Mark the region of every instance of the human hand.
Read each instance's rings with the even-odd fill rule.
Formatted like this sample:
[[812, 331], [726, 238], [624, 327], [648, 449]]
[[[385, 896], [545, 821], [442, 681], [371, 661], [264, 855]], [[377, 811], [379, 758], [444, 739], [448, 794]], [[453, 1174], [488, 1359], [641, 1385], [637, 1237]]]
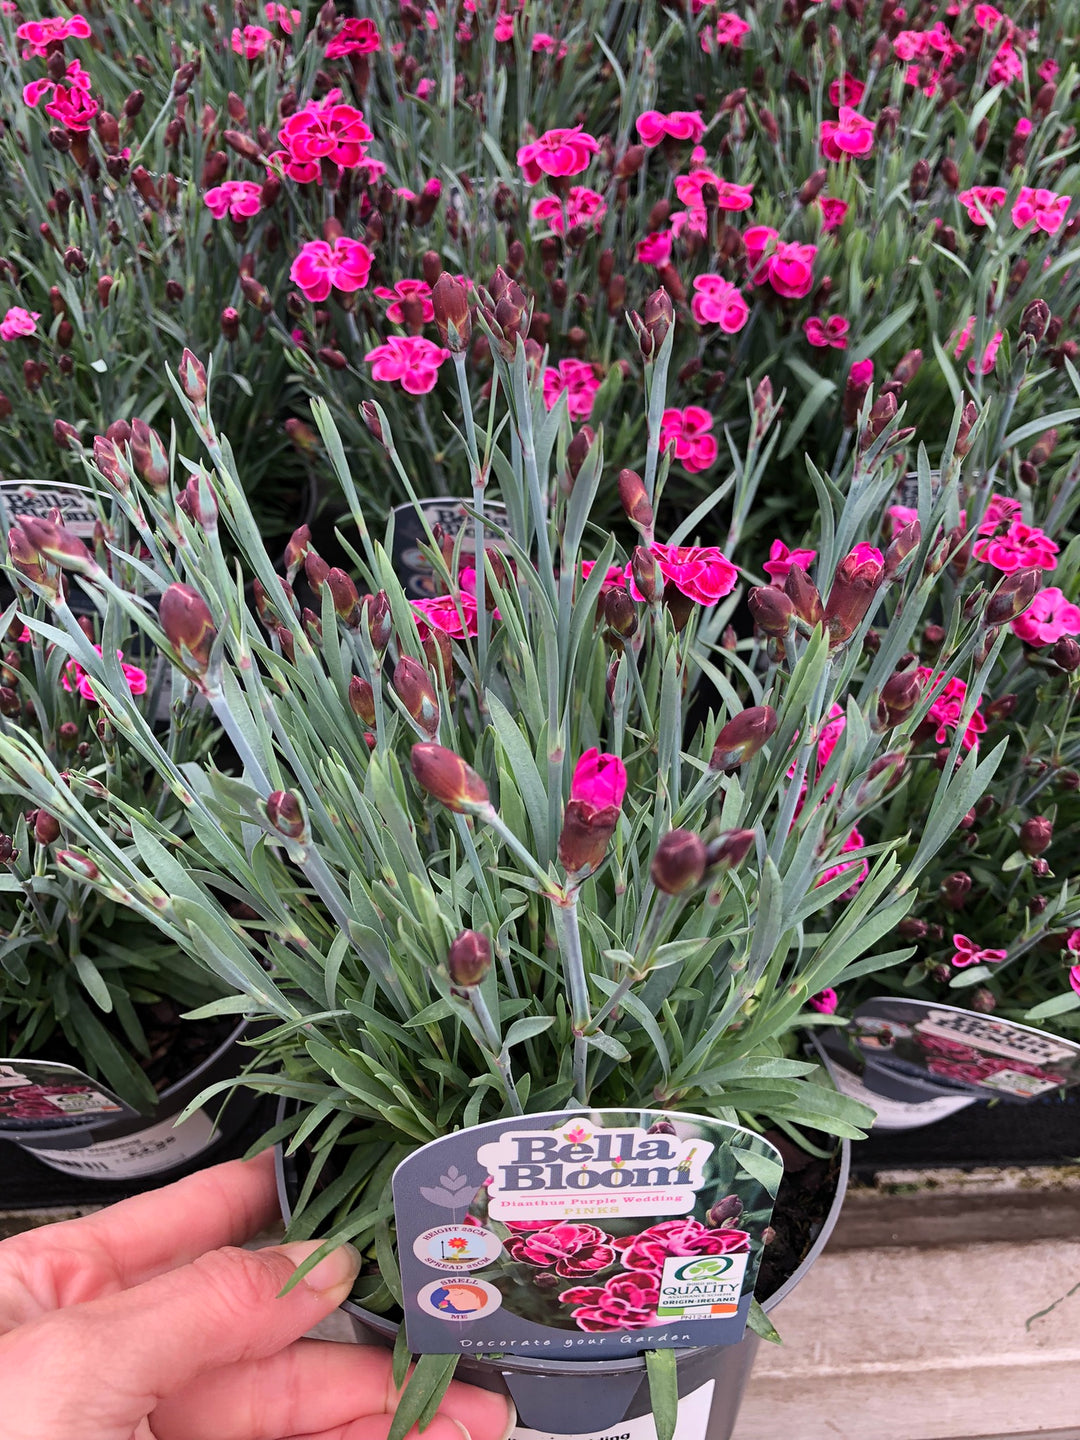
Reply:
[[[4, 1440], [386, 1440], [396, 1402], [388, 1350], [299, 1339], [346, 1298], [358, 1271], [359, 1255], [348, 1245], [329, 1254], [285, 1296], [279, 1294], [297, 1266], [319, 1246], [316, 1240], [254, 1251], [235, 1248], [278, 1218], [272, 1158], [268, 1152], [250, 1162], [229, 1162], [89, 1216], [17, 1235], [0, 1244], [0, 1418]], [[514, 1420], [506, 1398], [454, 1381], [422, 1440], [505, 1440]]]

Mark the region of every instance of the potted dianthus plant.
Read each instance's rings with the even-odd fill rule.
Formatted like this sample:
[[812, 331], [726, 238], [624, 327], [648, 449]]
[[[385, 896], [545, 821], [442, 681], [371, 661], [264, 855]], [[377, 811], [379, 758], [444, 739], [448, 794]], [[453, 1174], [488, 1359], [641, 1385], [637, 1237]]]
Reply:
[[[55, 814], [87, 885], [156, 926], [228, 986], [247, 1015], [269, 1019], [246, 1083], [280, 1096], [281, 1181], [292, 1234], [355, 1243], [368, 1258], [349, 1307], [367, 1333], [395, 1347], [397, 1379], [405, 1383], [415, 1305], [404, 1274], [419, 1253], [450, 1271], [480, 1229], [511, 1275], [497, 1325], [469, 1321], [505, 1273], [468, 1267], [461, 1282], [425, 1286], [427, 1312], [473, 1342], [456, 1353], [421, 1353], [395, 1418], [395, 1436], [430, 1413], [452, 1373], [512, 1394], [526, 1429], [565, 1434], [650, 1416], [669, 1438], [682, 1404], [694, 1433], [727, 1436], [766, 1312], [819, 1249], [843, 1192], [844, 1144], [872, 1118], [799, 1053], [798, 1026], [827, 1022], [836, 985], [909, 956], [896, 934], [921, 871], [977, 800], [1002, 755], [964, 748], [965, 721], [1000, 642], [994, 627], [1025, 606], [1031, 586], [1013, 576], [965, 612], [941, 565], [941, 526], [955, 523], [969, 424], [958, 411], [934, 488], [923, 456], [917, 518], [879, 546], [907, 432], [868, 396], [844, 471], [819, 484], [822, 516], [812, 551], [775, 546], [765, 575], [736, 562], [756, 483], [779, 437], [778, 406], [766, 382], [754, 393], [748, 442], [723, 481], [672, 534], [664, 523], [663, 491], [671, 459], [660, 440], [674, 317], [663, 290], [631, 321], [643, 357], [647, 443], [641, 472], [605, 470], [602, 434], [573, 433], [564, 400], [546, 410], [526, 297], [500, 272], [487, 290], [439, 279], [434, 314], [461, 381], [458, 435], [472, 473], [471, 531], [429, 534], [425, 549], [443, 593], [410, 603], [390, 562], [392, 535], [375, 538], [326, 406], [313, 412], [359, 529], [352, 574], [327, 566], [300, 530], [278, 574], [255, 526], [229, 446], [210, 418], [211, 375], [186, 351], [173, 386], [207, 458], [175, 460], [172, 483], [150, 483], [138, 454], [124, 453], [98, 477], [112, 496], [107, 541], [96, 555], [58, 526], [38, 525], [17, 564], [34, 596], [19, 619], [87, 673], [105, 722], [122, 730], [184, 816], [184, 829], [128, 797], [110, 802], [113, 827], [31, 733], [0, 736], [2, 783]], [[391, 1180], [432, 1145], [485, 1126], [561, 1125], [568, 1166], [588, 1171], [591, 1138], [613, 1112], [654, 1158], [710, 1126], [728, 1126], [740, 1157], [712, 1204], [630, 1234], [627, 1222], [501, 1223], [493, 1185], [447, 1162], [420, 1191], [449, 1225], [406, 1240]], [[111, 640], [97, 652], [64, 601], [60, 573], [75, 572], [110, 634], [129, 624], [218, 720], [239, 760], [231, 775], [208, 755], [181, 765], [129, 691]], [[657, 1342], [661, 1271], [679, 1256], [758, 1274], [758, 1304], [735, 1291], [753, 1333], [737, 1345]], [[957, 703], [944, 764], [931, 770], [918, 832], [863, 843], [860, 822], [911, 782], [910, 739], [939, 694], [964, 675], [971, 699]], [[950, 639], [931, 684], [907, 684], [912, 635], [932, 602], [946, 615]], [[525, 1289], [534, 1323], [563, 1338], [560, 1348], [523, 1352], [502, 1336]], [[481, 414], [467, 404], [471, 331], [488, 336], [496, 375]], [[615, 486], [627, 519], [622, 535], [589, 523], [596, 495]], [[398, 463], [386, 413], [366, 404], [366, 423]], [[617, 1152], [604, 1183], [635, 1185], [634, 1172]], [[701, 1158], [662, 1171], [676, 1187]], [[126, 582], [137, 572], [154, 603]]]
[[[0, 799], [0, 1135], [57, 1169], [87, 1180], [125, 1180], [186, 1164], [217, 1138], [211, 1116], [200, 1113], [193, 1124], [174, 1130], [175, 1117], [212, 1079], [237, 1074], [236, 1017], [215, 1015], [200, 1025], [182, 1025], [180, 1016], [222, 998], [223, 983], [150, 924], [88, 881], [84, 859], [67, 848], [66, 828], [49, 805], [30, 806], [9, 788]], [[108, 834], [127, 845], [134, 834], [126, 815], [148, 808], [166, 829], [184, 829], [184, 808], [150, 763], [103, 710], [90, 677], [44, 630], [13, 618], [42, 595], [77, 603], [72, 587], [32, 559], [39, 523], [49, 531], [58, 519], [9, 512], [6, 572], [17, 594], [0, 619], [6, 640], [0, 676], [0, 731], [32, 741]], [[92, 654], [108, 644], [118, 664], [115, 679], [127, 703], [179, 764], [202, 761], [217, 730], [213, 715], [192, 705], [193, 690], [183, 676], [146, 658], [140, 634], [119, 615], [103, 624], [90, 612], [76, 621]], [[116, 578], [139, 593], [138, 577], [130, 571]]]

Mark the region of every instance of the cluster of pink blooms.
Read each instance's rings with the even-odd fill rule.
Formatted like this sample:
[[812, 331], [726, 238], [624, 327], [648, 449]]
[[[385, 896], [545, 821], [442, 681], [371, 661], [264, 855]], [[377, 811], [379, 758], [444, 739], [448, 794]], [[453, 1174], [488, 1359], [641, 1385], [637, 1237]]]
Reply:
[[535, 140], [519, 148], [516, 157], [527, 184], [536, 185], [545, 175], [551, 177], [565, 177], [580, 173], [587, 168], [593, 158], [599, 151], [599, 142], [579, 125], [572, 128], [558, 128], [549, 130]]
[[763, 569], [770, 577], [770, 584], [783, 588], [790, 570], [795, 567], [807, 572], [816, 557], [816, 550], [800, 549], [791, 550], [781, 539], [774, 539], [770, 546], [769, 559], [763, 563]]
[[[931, 706], [925, 723], [936, 727], [933, 732], [937, 745], [945, 745], [949, 739], [948, 731], [957, 729], [967, 698], [967, 684], [957, 676], [948, 681]], [[977, 704], [967, 721], [961, 744], [965, 750], [977, 749], [980, 735], [986, 732], [987, 723]], [[924, 690], [936, 684], [942, 678], [929, 667], [920, 666], [915, 673]]]
[[717, 274], [705, 274], [694, 277], [693, 286], [695, 293], [691, 301], [691, 313], [698, 324], [716, 324], [725, 334], [735, 334], [745, 326], [749, 317], [749, 307], [745, 298], [736, 285]]
[[587, 420], [591, 414], [596, 393], [601, 384], [592, 365], [582, 360], [567, 359], [560, 362], [558, 366], [546, 368], [543, 375], [543, 396], [546, 409], [551, 410], [562, 393], [566, 391], [569, 417], [575, 420]]
[[420, 336], [389, 336], [385, 342], [365, 354], [364, 360], [372, 365], [372, 379], [379, 381], [396, 381], [408, 394], [419, 395], [431, 391], [437, 382], [439, 368], [451, 355], [450, 351]]
[[373, 252], [362, 242], [339, 236], [333, 243], [323, 240], [316, 240], [305, 243], [293, 261], [290, 270], [290, 278], [310, 302], [321, 302], [329, 297], [332, 287], [349, 294], [366, 286], [374, 259]]
[[35, 333], [36, 323], [41, 317], [39, 312], [31, 312], [22, 307], [16, 306], [8, 309], [0, 323], [0, 340], [6, 342]]
[[803, 298], [812, 290], [817, 249], [816, 245], [780, 241], [776, 230], [767, 226], [752, 226], [744, 233], [743, 240], [747, 256], [750, 283], [760, 286], [768, 283], [777, 294], [790, 299]]
[[[478, 634], [478, 609], [475, 596], [476, 588], [476, 570], [471, 567], [461, 567], [458, 576], [458, 593], [454, 595], [442, 595], [431, 598], [411, 601], [411, 606], [423, 619], [426, 624], [455, 638], [474, 637]], [[495, 610], [492, 617], [499, 620], [499, 611]]]
[[580, 226], [591, 227], [599, 233], [608, 206], [602, 195], [586, 186], [572, 186], [564, 200], [557, 196], [546, 196], [534, 202], [531, 213], [533, 219], [546, 222], [554, 232], [561, 235]]
[[274, 0], [268, 0], [264, 8], [267, 24], [276, 25], [284, 34], [292, 34], [295, 27], [301, 23], [302, 15], [299, 9], [289, 7]]
[[666, 408], [662, 415], [660, 441], [661, 449], [674, 446], [674, 457], [689, 473], [696, 473], [707, 469], [713, 465], [718, 453], [718, 442], [712, 434], [713, 418], [703, 407], [688, 404], [684, 409]]
[[734, 12], [724, 11], [719, 13], [713, 26], [703, 26], [699, 36], [702, 49], [710, 55], [714, 49], [741, 49], [743, 38], [751, 29], [750, 23]]
[[1048, 587], [1039, 591], [1028, 610], [1011, 622], [1012, 631], [1025, 643], [1038, 647], [1053, 645], [1064, 636], [1080, 636], [1080, 607], [1070, 603], [1058, 587]]
[[262, 205], [262, 188], [258, 183], [250, 181], [226, 180], [219, 185], [206, 191], [203, 198], [205, 203], [217, 219], [223, 219], [227, 213], [236, 222], [258, 215]]
[[376, 286], [373, 293], [380, 299], [390, 301], [387, 311], [387, 319], [396, 324], [405, 324], [404, 302], [409, 301], [419, 301], [421, 309], [420, 317], [423, 323], [429, 323], [434, 320], [434, 306], [431, 296], [431, 286], [422, 279], [406, 278], [396, 282], [393, 288], [382, 286]]
[[1020, 508], [1018, 502], [995, 496], [990, 502], [979, 526], [979, 537], [973, 548], [974, 557], [1008, 574], [1031, 567], [1047, 570], [1056, 569], [1059, 545], [1039, 527], [1032, 526], [1015, 517]]
[[[1020, 229], [1032, 224], [1034, 229], [1053, 236], [1059, 231], [1065, 220], [1071, 204], [1071, 197], [1048, 189], [1022, 186], [1014, 202], [1011, 214], [1012, 222]], [[974, 186], [958, 194], [958, 199], [966, 208], [969, 219], [978, 226], [986, 226], [1006, 202], [1007, 192], [1003, 186]]]
[[69, 60], [63, 80], [58, 82], [48, 77], [28, 82], [23, 89], [23, 100], [28, 107], [35, 108], [43, 97], [50, 94], [54, 96], [59, 84], [63, 85], [66, 92], [77, 91], [89, 92], [92, 84], [91, 77], [83, 68], [78, 59]]
[[642, 112], [636, 121], [636, 129], [643, 144], [648, 148], [654, 148], [666, 139], [697, 144], [704, 135], [705, 127], [700, 111], [673, 111], [666, 114], [655, 110]]
[[717, 194], [717, 208], [727, 212], [739, 212], [749, 209], [753, 202], [753, 184], [739, 184], [723, 179], [707, 166], [698, 166], [686, 174], [678, 176], [675, 181], [675, 190], [680, 200], [693, 212], [700, 212], [704, 219], [705, 206], [703, 191], [706, 185], [713, 186]]
[[247, 24], [241, 29], [237, 27], [233, 29], [231, 36], [231, 49], [249, 61], [259, 57], [273, 39], [272, 32], [264, 27], [256, 24]]

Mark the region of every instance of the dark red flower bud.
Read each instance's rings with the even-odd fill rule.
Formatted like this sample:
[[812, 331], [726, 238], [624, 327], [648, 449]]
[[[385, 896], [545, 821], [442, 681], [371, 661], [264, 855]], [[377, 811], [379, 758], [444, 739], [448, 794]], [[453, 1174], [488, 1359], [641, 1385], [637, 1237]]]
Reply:
[[1039, 437], [1028, 453], [1027, 460], [1036, 470], [1040, 468], [1049, 461], [1057, 445], [1059, 436], [1057, 428], [1051, 428]]
[[901, 528], [894, 536], [885, 553], [885, 579], [890, 580], [896, 576], [907, 557], [919, 546], [921, 539], [921, 523], [916, 519]]
[[608, 845], [617, 827], [620, 811], [616, 804], [598, 807], [588, 800], [572, 798], [567, 803], [558, 844], [559, 860], [570, 875], [578, 875], [596, 870], [606, 857]]
[[1027, 305], [1022, 313], [1019, 332], [1021, 337], [1028, 337], [1036, 344], [1044, 338], [1051, 318], [1050, 308], [1044, 299], [1039, 298], [1032, 301]]
[[285, 560], [287, 575], [290, 582], [294, 580], [296, 574], [305, 561], [310, 547], [311, 539], [310, 527], [305, 524], [294, 530], [285, 548]]
[[304, 568], [305, 576], [309, 585], [316, 595], [320, 595], [323, 586], [329, 573], [330, 567], [314, 549], [309, 547], [305, 553], [304, 562]]
[[909, 180], [909, 193], [912, 199], [917, 201], [923, 199], [928, 191], [931, 173], [929, 164], [925, 159], [921, 158], [914, 162]]
[[1080, 666], [1080, 644], [1071, 637], [1063, 637], [1050, 650], [1050, 657], [1059, 668], [1069, 674], [1075, 673]]
[[811, 630], [824, 619], [824, 607], [819, 592], [805, 571], [797, 565], [792, 565], [784, 582], [784, 592], [792, 602], [796, 615]]
[[178, 505], [195, 525], [199, 526], [208, 534], [212, 534], [216, 531], [219, 511], [216, 496], [209, 478], [205, 473], [200, 476], [190, 476], [184, 489], [177, 498]]
[[349, 702], [354, 714], [368, 726], [374, 726], [376, 722], [376, 710], [372, 685], [364, 677], [353, 676], [350, 681], [349, 690]]
[[34, 820], [34, 838], [40, 845], [51, 845], [60, 837], [61, 827], [59, 821], [49, 812], [43, 809], [37, 809]]
[[754, 830], [744, 829], [738, 829], [723, 832], [707, 844], [707, 869], [724, 871], [738, 868], [754, 846], [756, 837]]
[[647, 603], [652, 603], [663, 594], [664, 582], [657, 563], [647, 548], [638, 545], [633, 551], [631, 557], [631, 572], [638, 591]]
[[650, 876], [657, 889], [668, 895], [682, 894], [696, 887], [704, 876], [707, 860], [707, 850], [704, 841], [694, 832], [682, 828], [669, 831], [659, 841], [651, 863]]
[[486, 936], [474, 930], [468, 929], [460, 932], [449, 947], [447, 958], [447, 968], [452, 985], [456, 988], [466, 990], [481, 986], [491, 969], [491, 944]]
[[90, 575], [99, 570], [97, 562], [85, 543], [60, 524], [34, 517], [23, 517], [17, 522], [28, 542], [40, 558], [79, 574]]
[[95, 883], [100, 877], [101, 873], [99, 868], [89, 855], [79, 850], [62, 849], [56, 851], [54, 857], [57, 868], [81, 880]]
[[432, 291], [432, 304], [434, 309], [436, 326], [442, 343], [454, 353], [464, 353], [468, 348], [472, 332], [472, 323], [466, 287], [446, 271], [438, 276]]
[[982, 619], [985, 626], [999, 626], [1015, 619], [1030, 607], [1041, 587], [1041, 571], [1034, 567], [1014, 572], [1004, 578], [986, 604]]
[[825, 168], [812, 173], [799, 189], [798, 196], [799, 203], [805, 207], [811, 204], [821, 193], [824, 189], [828, 179], [828, 175]]
[[794, 621], [795, 607], [789, 596], [777, 586], [769, 585], [752, 589], [748, 596], [748, 606], [757, 626], [764, 634], [779, 638], [785, 637]]
[[184, 668], [197, 677], [204, 676], [209, 665], [211, 652], [217, 633], [210, 611], [204, 600], [191, 586], [176, 582], [165, 590], [160, 603], [159, 620], [167, 638], [177, 653]]
[[738, 1195], [730, 1194], [713, 1205], [707, 1213], [705, 1219], [708, 1226], [716, 1228], [729, 1228], [741, 1213], [744, 1207], [742, 1199]]
[[674, 321], [674, 309], [671, 298], [666, 289], [662, 287], [648, 296], [642, 316], [632, 313], [631, 320], [638, 337], [641, 356], [647, 362], [655, 359]]
[[651, 541], [654, 522], [653, 508], [649, 501], [645, 487], [639, 475], [634, 470], [624, 469], [619, 472], [617, 481], [619, 497], [626, 515], [634, 526], [646, 539], [647, 543]]
[[410, 656], [402, 656], [396, 665], [393, 676], [393, 686], [406, 710], [428, 736], [433, 738], [438, 731], [440, 714], [437, 698], [428, 673], [424, 666]]
[[1053, 836], [1053, 826], [1051, 821], [1044, 817], [1031, 817], [1020, 826], [1019, 837], [1020, 850], [1029, 858], [1041, 855], [1051, 844]]
[[1018, 694], [1010, 692], [1002, 695], [987, 703], [984, 710], [985, 719], [991, 723], [1006, 719], [1014, 713], [1018, 702]]
[[986, 986], [979, 986], [974, 990], [970, 1001], [972, 1009], [979, 1013], [986, 1014], [992, 1013], [997, 1008], [997, 1001], [992, 992]]
[[182, 354], [179, 369], [179, 382], [185, 395], [192, 405], [198, 408], [205, 403], [207, 392], [206, 373], [204, 365], [198, 360], [190, 349], [185, 348]]
[[439, 745], [422, 743], [414, 745], [411, 752], [411, 763], [414, 775], [419, 784], [440, 803], [453, 811], [466, 813], [478, 811], [489, 803], [489, 792], [481, 777], [456, 753]]
[[972, 881], [971, 876], [963, 872], [957, 872], [947, 877], [940, 886], [943, 904], [951, 910], [958, 911], [963, 910], [972, 887]]
[[955, 454], [960, 457], [965, 456], [970, 451], [972, 440], [971, 432], [980, 415], [974, 401], [969, 400], [963, 408], [955, 446]]
[[348, 574], [338, 567], [332, 567], [327, 574], [324, 582], [329, 588], [334, 601], [335, 610], [339, 618], [351, 629], [357, 628], [360, 622], [360, 609], [359, 596], [356, 585]]
[[928, 927], [925, 921], [912, 917], [907, 917], [900, 921], [897, 928], [900, 935], [906, 939], [922, 940], [926, 938], [928, 931]]
[[303, 843], [310, 838], [306, 810], [301, 796], [294, 790], [279, 790], [271, 793], [266, 799], [266, 814], [271, 826], [280, 834], [290, 840]]
[[389, 599], [384, 591], [380, 591], [375, 594], [363, 596], [362, 611], [371, 643], [376, 654], [382, 654], [389, 642], [393, 628], [392, 614]]
[[922, 688], [915, 670], [908, 670], [891, 675], [883, 687], [877, 713], [877, 722], [874, 728], [880, 730], [892, 728], [901, 724], [908, 718], [918, 704], [922, 694]]
[[777, 728], [778, 718], [774, 709], [767, 705], [749, 707], [732, 718], [723, 726], [717, 737], [709, 763], [710, 769], [728, 773], [745, 763], [758, 753]]
[[824, 620], [830, 634], [832, 647], [842, 644], [856, 631], [866, 616], [884, 579], [884, 562], [878, 551], [869, 545], [860, 544], [839, 562], [825, 607]]
[[635, 602], [625, 590], [612, 590], [603, 596], [601, 601], [605, 623], [610, 631], [622, 640], [630, 639], [638, 628], [638, 617]]
[[944, 157], [941, 161], [939, 167], [939, 175], [948, 189], [954, 191], [958, 189], [960, 180], [959, 171], [955, 161], [948, 157]]

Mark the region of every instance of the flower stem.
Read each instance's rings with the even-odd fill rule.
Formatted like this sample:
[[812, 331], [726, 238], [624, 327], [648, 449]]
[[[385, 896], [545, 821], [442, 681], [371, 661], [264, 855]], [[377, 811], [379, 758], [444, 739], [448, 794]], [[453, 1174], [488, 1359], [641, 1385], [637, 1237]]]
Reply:
[[484, 1035], [503, 1084], [508, 1104], [515, 1115], [522, 1115], [524, 1111], [512, 1074], [508, 1054], [504, 1051], [500, 1035], [481, 992], [479, 988], [471, 988], [468, 993], [469, 1002]]
[[573, 1062], [574, 1096], [582, 1105], [587, 1103], [587, 1072], [588, 1046], [586, 1037], [589, 1032], [591, 1023], [586, 975], [581, 943], [577, 903], [578, 891], [574, 886], [562, 902], [553, 898], [552, 908], [571, 1010], [571, 1021], [574, 1033]]

